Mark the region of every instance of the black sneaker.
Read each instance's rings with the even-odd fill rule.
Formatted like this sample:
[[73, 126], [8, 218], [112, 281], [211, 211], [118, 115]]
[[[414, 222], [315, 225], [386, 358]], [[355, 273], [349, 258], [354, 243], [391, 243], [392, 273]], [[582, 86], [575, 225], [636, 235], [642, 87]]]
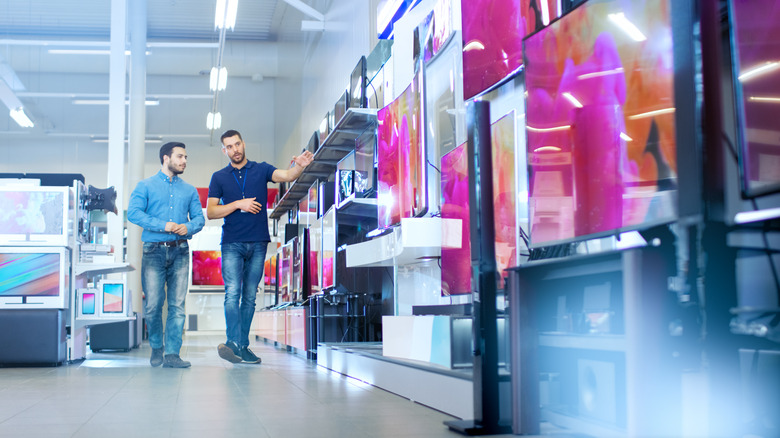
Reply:
[[182, 360], [178, 354], [169, 354], [164, 356], [163, 367], [170, 368], [188, 368], [191, 366], [191, 362]]
[[248, 347], [242, 347], [240, 352], [242, 361], [246, 363], [254, 363], [252, 364], [260, 363], [261, 359], [252, 352]]
[[229, 362], [234, 363], [238, 363], [242, 361], [242, 357], [240, 355], [240, 349], [236, 343], [232, 341], [228, 341], [223, 344], [219, 344], [218, 349], [218, 355], [223, 359]]
[[152, 351], [150, 359], [150, 363], [152, 367], [156, 367], [162, 365], [163, 361], [163, 354], [164, 348], [156, 348], [158, 349], [153, 348]]

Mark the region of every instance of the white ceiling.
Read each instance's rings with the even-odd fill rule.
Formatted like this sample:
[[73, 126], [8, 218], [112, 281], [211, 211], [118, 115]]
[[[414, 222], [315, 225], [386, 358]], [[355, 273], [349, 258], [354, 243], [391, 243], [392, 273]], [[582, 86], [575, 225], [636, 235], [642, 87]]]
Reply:
[[[17, 87], [16, 94], [36, 124], [35, 128], [23, 129], [11, 120], [4, 105], [0, 104], [0, 147], [10, 138], [28, 137], [105, 137], [108, 131], [107, 106], [96, 109], [96, 105], [76, 105], [71, 102], [79, 98], [108, 98], [108, 55], [52, 54], [49, 49], [107, 49], [110, 36], [111, 0], [0, 0], [0, 70], [12, 71], [20, 78], [23, 88]], [[215, 0], [147, 0], [147, 97], [159, 99], [165, 112], [148, 108], [147, 117], [166, 117], [164, 124], [159, 120], [147, 125], [147, 135], [164, 138], [171, 135], [211, 136], [205, 126], [206, 115], [214, 99], [208, 88], [208, 72], [217, 60], [219, 33], [214, 27]], [[301, 19], [311, 19], [289, 4], [300, 4], [300, 0], [240, 0], [235, 30], [227, 32], [222, 64], [229, 70], [228, 92], [219, 95], [220, 111], [242, 97], [257, 95], [257, 89], [276, 77], [301, 74], [294, 71], [282, 71], [279, 57], [291, 52], [284, 48], [302, 42]], [[245, 127], [243, 133], [252, 137], [252, 111], [245, 111], [232, 117], [231, 125]], [[168, 114], [193, 115], [184, 117], [169, 117]]]

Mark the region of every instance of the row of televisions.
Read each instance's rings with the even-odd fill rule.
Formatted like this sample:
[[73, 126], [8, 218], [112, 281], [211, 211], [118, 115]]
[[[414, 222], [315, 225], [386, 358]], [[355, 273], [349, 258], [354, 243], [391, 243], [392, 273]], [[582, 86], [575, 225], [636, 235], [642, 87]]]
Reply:
[[[39, 308], [68, 308], [71, 288], [70, 281], [70, 249], [63, 247], [0, 247], [0, 308], [20, 309]], [[79, 316], [103, 317], [113, 315], [122, 316], [128, 313], [130, 299], [124, 281], [101, 280], [94, 289], [77, 289], [76, 303]]]

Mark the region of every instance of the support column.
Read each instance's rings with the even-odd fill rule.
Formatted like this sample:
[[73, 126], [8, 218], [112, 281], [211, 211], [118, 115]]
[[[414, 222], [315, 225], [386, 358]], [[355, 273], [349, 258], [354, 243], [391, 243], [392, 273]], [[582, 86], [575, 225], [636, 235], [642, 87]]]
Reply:
[[125, 155], [124, 143], [125, 131], [125, 80], [126, 70], [125, 53], [127, 0], [111, 0], [110, 55], [109, 82], [108, 171], [107, 186], [116, 188], [117, 196], [116, 203], [117, 215], [107, 214], [108, 241], [114, 248], [114, 256], [116, 264], [124, 262], [124, 252], [123, 241], [124, 237], [125, 189], [124, 175]]
[[[129, 194], [144, 177], [146, 123], [146, 72], [147, 12], [147, 0], [133, 0], [129, 6], [130, 46], [131, 52], [130, 63], [128, 137], [128, 178], [127, 193]], [[141, 273], [142, 251], [141, 228], [128, 222], [127, 253], [127, 261], [137, 269], [127, 274], [128, 287], [132, 294], [133, 311], [140, 313], [143, 307], [142, 298]]]

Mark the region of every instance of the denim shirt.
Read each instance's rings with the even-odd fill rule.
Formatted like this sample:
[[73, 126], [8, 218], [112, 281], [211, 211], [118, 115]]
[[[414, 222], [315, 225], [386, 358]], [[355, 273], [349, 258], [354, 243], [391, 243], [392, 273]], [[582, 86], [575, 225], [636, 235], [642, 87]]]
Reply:
[[173, 222], [186, 225], [188, 232], [186, 238], [190, 238], [202, 229], [205, 222], [197, 190], [176, 175], [169, 179], [161, 170], [155, 175], [139, 182], [133, 191], [130, 198], [127, 217], [129, 221], [143, 228], [142, 237], [143, 242], [161, 242], [178, 240], [185, 237], [165, 230], [166, 222]]

